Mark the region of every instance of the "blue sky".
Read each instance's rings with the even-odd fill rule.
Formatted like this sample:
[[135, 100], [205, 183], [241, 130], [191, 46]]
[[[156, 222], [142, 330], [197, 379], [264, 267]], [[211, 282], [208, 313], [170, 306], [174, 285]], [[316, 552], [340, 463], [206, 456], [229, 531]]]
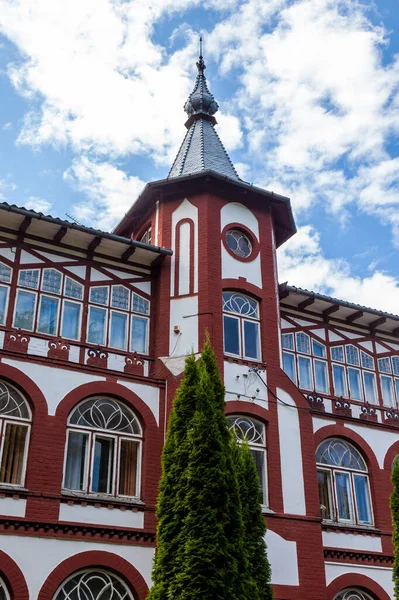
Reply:
[[184, 102], [193, 85], [199, 33], [203, 35], [209, 85], [220, 105], [218, 132], [243, 179], [291, 197], [299, 232], [279, 253], [280, 280], [399, 314], [399, 0], [382, 0], [361, 3], [350, 0], [158, 0], [152, 3], [146, 0], [0, 0], [0, 198], [63, 218], [68, 214], [85, 224], [110, 230], [138, 195], [145, 182], [165, 177], [184, 135]]

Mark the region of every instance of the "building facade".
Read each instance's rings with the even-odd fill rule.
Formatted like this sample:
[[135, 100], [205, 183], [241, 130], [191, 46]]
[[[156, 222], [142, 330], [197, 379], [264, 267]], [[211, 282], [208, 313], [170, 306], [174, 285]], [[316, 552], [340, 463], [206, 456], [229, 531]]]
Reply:
[[288, 199], [245, 183], [238, 176], [215, 130], [217, 103], [208, 89], [201, 56], [194, 91], [185, 104], [187, 132], [167, 179], [148, 184], [113, 233], [106, 233], [6, 204], [0, 204], [0, 600], [75, 600], [85, 597], [104, 600], [145, 600], [150, 585], [156, 526], [155, 507], [160, 471], [160, 457], [169, 415], [188, 352], [199, 353], [208, 330], [226, 387], [226, 414], [238, 437], [248, 439], [257, 465], [263, 497], [263, 511], [268, 524], [267, 542], [277, 600], [387, 600], [393, 597], [391, 523], [389, 504], [391, 467], [399, 449], [399, 317], [278, 283], [276, 249], [296, 232]]

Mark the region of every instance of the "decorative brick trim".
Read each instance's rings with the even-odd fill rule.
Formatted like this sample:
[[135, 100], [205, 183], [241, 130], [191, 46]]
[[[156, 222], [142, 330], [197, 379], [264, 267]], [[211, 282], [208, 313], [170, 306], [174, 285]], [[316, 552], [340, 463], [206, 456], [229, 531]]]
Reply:
[[125, 363], [124, 372], [133, 374], [141, 376], [144, 376], [144, 360], [136, 354], [125, 356]]
[[88, 354], [87, 365], [95, 367], [106, 370], [108, 362], [108, 352], [99, 346], [98, 347], [89, 349]]
[[347, 562], [359, 564], [365, 564], [370, 565], [391, 567], [393, 562], [393, 556], [379, 553], [364, 552], [345, 549], [328, 548], [324, 548], [324, 556], [326, 560], [340, 562]]
[[337, 577], [330, 584], [327, 588], [327, 600], [333, 600], [338, 593], [348, 587], [358, 587], [372, 594], [376, 600], [391, 600], [390, 597], [383, 588], [370, 578], [360, 574], [351, 572]]
[[29, 597], [29, 592], [23, 573], [15, 562], [4, 552], [0, 549], [0, 573], [4, 578], [9, 591], [10, 591], [12, 600], [27, 600]]
[[22, 333], [20, 329], [17, 331], [6, 332], [4, 340], [4, 344], [3, 349], [9, 351], [27, 354], [28, 348], [30, 340], [30, 336], [26, 333]]
[[48, 349], [47, 357], [59, 360], [64, 360], [68, 361], [69, 359], [70, 344], [65, 340], [59, 338], [54, 340], [50, 340], [48, 343], [49, 351]]

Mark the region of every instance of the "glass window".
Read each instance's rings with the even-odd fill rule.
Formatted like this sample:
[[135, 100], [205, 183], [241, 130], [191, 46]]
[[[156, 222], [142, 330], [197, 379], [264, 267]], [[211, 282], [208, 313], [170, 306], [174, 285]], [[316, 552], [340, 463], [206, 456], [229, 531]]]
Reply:
[[65, 296], [79, 300], [83, 300], [83, 286], [75, 281], [69, 277], [66, 277], [65, 286]]
[[115, 308], [119, 308], [125, 310], [129, 310], [129, 290], [122, 286], [113, 286], [112, 289], [111, 306]]
[[332, 360], [340, 362], [344, 362], [344, 357], [343, 346], [336, 346], [331, 348], [331, 356]]
[[111, 398], [105, 397], [95, 397], [81, 402], [71, 413], [68, 423], [68, 438], [66, 453], [63, 487], [69, 490], [110, 495], [139, 496], [139, 491], [142, 430], [136, 415], [128, 407]]
[[64, 581], [56, 593], [53, 600], [133, 600], [133, 595], [126, 584], [114, 574], [101, 569], [93, 568], [76, 573]]
[[329, 438], [321, 443], [316, 452], [316, 459], [318, 471], [319, 494], [322, 518], [326, 519], [370, 525], [373, 523], [367, 467], [361, 455], [351, 444], [340, 438]]
[[127, 314], [113, 311], [111, 311], [110, 336], [110, 341], [109, 345], [112, 347], [124, 350], [127, 345], [127, 330], [128, 316]]
[[22, 270], [19, 274], [18, 285], [22, 287], [37, 289], [39, 281], [39, 270]]
[[133, 311], [141, 314], [148, 315], [149, 313], [150, 304], [148, 300], [135, 293], [133, 293], [132, 298], [132, 309]]
[[396, 395], [397, 402], [399, 405], [399, 379], [396, 379], [395, 377], [394, 383], [395, 381], [395, 385]]
[[92, 287], [90, 291], [90, 302], [96, 303], [97, 304], [108, 305], [108, 296], [109, 290], [108, 286], [100, 286], [96, 287]]
[[139, 353], [148, 354], [148, 319], [144, 317], [141, 317], [133, 315], [131, 325], [131, 350]]
[[362, 590], [360, 590], [353, 588], [347, 588], [334, 597], [334, 600], [374, 600], [371, 596]]
[[388, 357], [386, 358], [382, 358], [378, 359], [378, 367], [380, 372], [385, 373], [391, 373], [391, 365], [390, 358]]
[[315, 390], [322, 393], [328, 393], [329, 391], [327, 369], [327, 363], [324, 361], [316, 360], [315, 358], [314, 363], [315, 385]]
[[34, 322], [36, 299], [36, 294], [31, 292], [17, 290], [13, 327], [24, 329], [31, 331], [33, 330]]
[[224, 351], [229, 354], [240, 355], [239, 319], [234, 317], [224, 315]]
[[283, 352], [283, 368], [285, 372], [290, 378], [295, 384], [296, 382], [295, 363], [295, 359], [294, 354]]
[[6, 585], [2, 578], [0, 576], [0, 600], [10, 600], [10, 595], [9, 593]]
[[252, 245], [250, 240], [248, 236], [241, 231], [237, 229], [232, 229], [227, 232], [226, 237], [226, 242], [228, 247], [233, 253], [242, 258], [247, 258], [251, 255], [252, 251]]
[[326, 349], [324, 345], [315, 340], [312, 340], [313, 354], [313, 355], [317, 357], [324, 358], [326, 357]]
[[364, 371], [363, 374], [364, 379], [365, 397], [366, 401], [373, 404], [377, 403], [377, 399], [376, 384], [375, 374], [368, 371]]
[[54, 269], [44, 269], [43, 273], [42, 284], [42, 290], [49, 292], [55, 293], [56, 294], [60, 294], [61, 290], [62, 278], [62, 274]]
[[346, 356], [346, 362], [351, 365], [358, 366], [360, 365], [359, 360], [359, 352], [357, 348], [353, 345], [351, 344], [345, 346]]
[[394, 406], [394, 400], [393, 391], [392, 378], [387, 376], [381, 375], [381, 387], [382, 391], [383, 403], [385, 406], [392, 407]]
[[356, 400], [362, 400], [362, 392], [360, 376], [360, 372], [358, 369], [348, 368], [349, 392], [350, 398]]
[[8, 295], [8, 287], [4, 286], [0, 286], [0, 324], [4, 325], [6, 321], [6, 314]]
[[332, 367], [333, 371], [334, 389], [335, 395], [341, 397], [347, 397], [347, 391], [346, 382], [345, 369], [342, 365], [333, 364]]
[[292, 333], [287, 333], [289, 334], [282, 334], [281, 339], [282, 337], [282, 348], [290, 350], [294, 350], [294, 337]]
[[151, 231], [151, 227], [149, 227], [144, 233], [141, 237], [139, 241], [143, 242], [144, 243], [151, 244], [151, 237], [152, 239]]
[[11, 282], [11, 272], [12, 274], [11, 268], [6, 265], [5, 264], [0, 262], [0, 282], [9, 283]]
[[312, 381], [311, 366], [310, 358], [302, 356], [298, 356], [298, 367], [299, 383], [299, 387], [304, 389], [311, 390], [313, 389]]
[[374, 370], [374, 359], [369, 355], [363, 351], [360, 351], [362, 367]]
[[310, 354], [310, 339], [308, 335], [302, 332], [297, 332], [296, 335], [296, 339], [297, 351], [303, 353]]
[[242, 294], [231, 292], [223, 292], [224, 329], [224, 349], [226, 353], [232, 354], [255, 360], [259, 360], [261, 355], [260, 348], [260, 329], [258, 303], [254, 300]]
[[244, 338], [244, 354], [246, 358], [251, 358], [255, 360], [259, 358], [260, 354], [259, 341], [259, 323], [255, 321], [243, 320]]
[[393, 372], [395, 375], [399, 375], [399, 356], [392, 356], [391, 358], [393, 370]]
[[29, 424], [31, 420], [31, 413], [26, 401], [17, 389], [0, 379], [0, 483], [10, 485], [21, 486], [24, 482], [24, 476], [29, 433]]
[[57, 331], [58, 317], [59, 303], [59, 299], [57, 298], [42, 295], [40, 299], [39, 314], [39, 319], [37, 329], [39, 332], [51, 335], [56, 335]]
[[89, 312], [88, 333], [87, 340], [88, 342], [101, 345], [105, 345], [106, 327], [106, 323], [107, 311], [104, 309], [92, 306], [89, 306]]
[[61, 336], [68, 339], [72, 339], [76, 340], [80, 338], [80, 326], [81, 304], [72, 301], [64, 300], [63, 306], [63, 310], [61, 330]]

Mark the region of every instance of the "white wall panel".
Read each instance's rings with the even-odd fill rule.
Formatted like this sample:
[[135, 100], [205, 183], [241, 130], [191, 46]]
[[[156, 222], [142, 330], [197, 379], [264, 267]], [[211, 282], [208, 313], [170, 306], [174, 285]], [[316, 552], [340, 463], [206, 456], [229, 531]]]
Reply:
[[221, 232], [228, 225], [235, 222], [243, 225], [253, 232], [257, 239], [259, 240], [259, 225], [256, 216], [243, 204], [234, 202], [230, 202], [222, 207], [221, 212]]
[[26, 499], [16, 498], [2, 497], [0, 500], [0, 515], [4, 516], [25, 517], [26, 505]]
[[[268, 408], [268, 403], [267, 388], [254, 371], [250, 372], [248, 366], [235, 364], [224, 361], [224, 382], [226, 390], [226, 400], [238, 400], [237, 395], [241, 396], [240, 400], [252, 403], [266, 409]], [[263, 370], [260, 374], [263, 380], [267, 382], [267, 373]], [[253, 396], [257, 396], [255, 400], [251, 400]]]
[[[184, 219], [191, 219], [194, 223], [194, 293], [198, 292], [198, 209], [186, 199], [185, 199], [173, 213], [172, 218], [172, 249], [174, 253], [171, 258], [171, 272], [170, 291], [171, 295], [174, 295], [175, 276], [176, 256], [176, 226], [178, 222]], [[182, 248], [180, 259], [181, 260], [184, 250], [181, 243], [181, 250]]]
[[84, 523], [113, 526], [135, 528], [143, 529], [144, 525], [144, 513], [140, 511], [133, 512], [129, 510], [122, 511], [116, 507], [112, 509], [93, 506], [83, 506], [78, 504], [70, 505], [62, 503], [60, 506], [59, 519], [61, 521], [80, 523]]
[[154, 416], [156, 420], [157, 424], [159, 424], [159, 388], [153, 386], [126, 381], [119, 379], [118, 383], [124, 386], [134, 392], [150, 409]]
[[392, 569], [381, 567], [363, 566], [352, 564], [325, 562], [326, 580], [328, 586], [333, 580], [342, 575], [349, 574], [359, 574], [367, 577], [381, 586], [392, 599], [393, 597]]
[[323, 545], [327, 547], [367, 551], [374, 552], [382, 552], [382, 547], [381, 538], [376, 536], [363, 535], [358, 535], [342, 532], [336, 532], [324, 531], [322, 533], [323, 541]]
[[284, 585], [299, 586], [299, 581], [297, 551], [297, 544], [293, 541], [288, 541], [276, 533], [268, 529], [266, 536], [266, 542], [268, 547], [267, 551], [269, 560], [271, 564], [272, 573], [271, 582], [276, 585]]
[[363, 438], [371, 448], [377, 458], [380, 468], [383, 468], [386, 453], [392, 444], [398, 441], [398, 433], [378, 429], [371, 427], [354, 425], [350, 423], [345, 423], [345, 426], [352, 430]]
[[[170, 329], [169, 354], [175, 356], [185, 355], [193, 351], [198, 353], [198, 296], [171, 299], [170, 304]], [[180, 333], [176, 334], [173, 330], [174, 326], [178, 326]]]

